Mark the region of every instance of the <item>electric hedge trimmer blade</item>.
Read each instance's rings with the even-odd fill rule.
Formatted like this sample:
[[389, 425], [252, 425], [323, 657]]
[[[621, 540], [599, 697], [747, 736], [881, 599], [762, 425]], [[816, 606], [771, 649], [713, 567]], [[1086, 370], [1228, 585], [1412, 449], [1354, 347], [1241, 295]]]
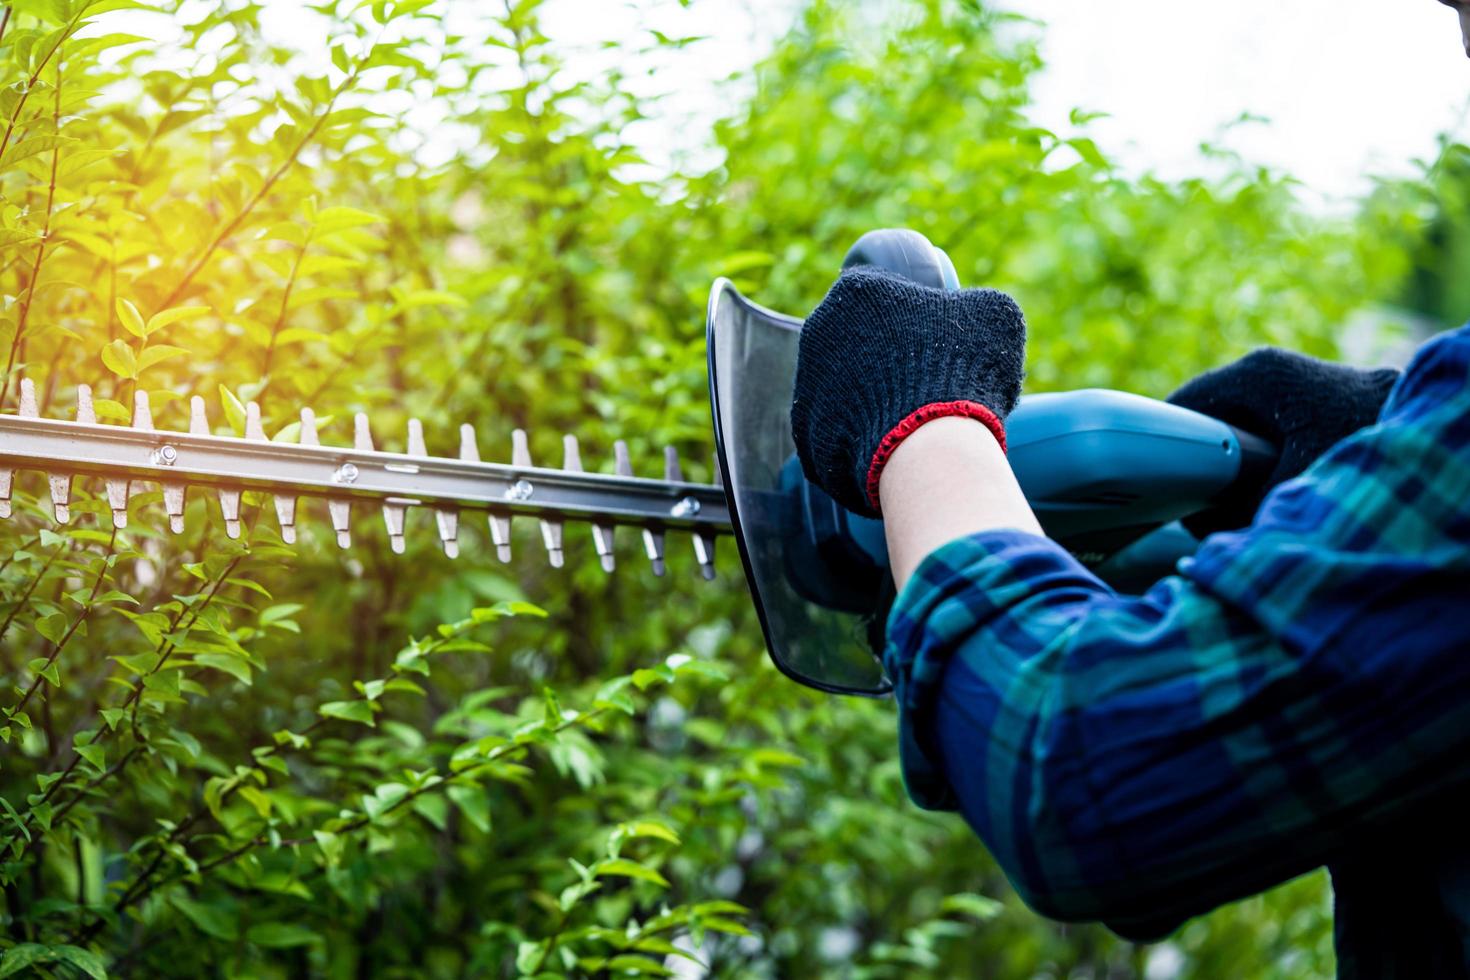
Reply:
[[137, 483], [160, 485], [170, 531], [182, 533], [188, 488], [214, 490], [227, 536], [240, 537], [242, 494], [247, 490], [271, 494], [282, 540], [295, 542], [299, 496], [324, 498], [338, 546], [350, 548], [353, 505], [376, 504], [380, 509], [392, 551], [405, 552], [408, 509], [430, 507], [442, 549], [451, 558], [457, 556], [460, 511], [486, 511], [492, 543], [501, 562], [511, 559], [511, 520], [517, 516], [536, 517], [551, 565], [564, 564], [563, 529], [566, 521], [590, 523], [594, 546], [604, 571], [614, 570], [613, 533], [615, 526], [638, 527], [655, 574], [664, 575], [664, 537], [669, 530], [691, 532], [701, 576], [713, 579], [713, 537], [731, 530], [723, 488], [684, 481], [676, 452], [666, 448], [664, 480], [634, 477], [626, 444], [615, 444], [615, 475], [585, 471], [576, 437], [565, 436], [563, 469], [535, 467], [524, 430], [513, 431], [510, 464], [482, 462], [472, 426], [461, 426], [459, 459], [429, 456], [420, 420], [409, 419], [406, 454], [377, 450], [366, 415], [355, 415], [353, 447], [322, 446], [311, 409], [301, 410], [298, 443], [268, 441], [256, 403], [247, 404], [243, 438], [210, 434], [202, 398], [192, 398], [188, 433], [154, 429], [147, 393], [137, 392], [130, 426], [98, 424], [90, 387], [79, 385], [75, 421], [40, 417], [32, 379], [21, 380], [19, 414], [0, 414], [0, 518], [10, 518], [15, 473], [34, 470], [48, 476], [54, 520], [69, 523], [73, 478], [97, 477], [103, 480], [114, 528], [127, 527], [129, 502]]

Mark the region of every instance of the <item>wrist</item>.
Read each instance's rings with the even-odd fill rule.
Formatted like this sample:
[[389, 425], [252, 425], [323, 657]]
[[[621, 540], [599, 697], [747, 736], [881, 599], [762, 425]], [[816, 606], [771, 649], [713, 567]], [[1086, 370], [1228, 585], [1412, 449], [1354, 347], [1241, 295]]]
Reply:
[[1019, 488], [998, 440], [986, 425], [975, 419], [951, 416], [930, 421], [915, 431], [895, 452], [879, 481], [886, 540], [896, 584], [901, 588], [925, 556], [950, 541], [981, 531], [1006, 528], [1037, 534], [1043, 533]]
[[[975, 428], [983, 430], [1004, 455], [1006, 445], [1003, 421], [995, 412], [978, 402], [964, 399], [930, 403], [915, 410], [903, 418], [883, 436], [873, 454], [868, 466], [864, 488], [867, 501], [874, 511], [880, 511], [880, 483], [884, 472], [899, 448], [926, 430], [929, 434], [922, 443], [953, 438], [952, 434], [963, 433], [962, 439], [970, 440], [976, 438]], [[934, 429], [941, 421], [966, 423], [958, 427], [947, 425]]]

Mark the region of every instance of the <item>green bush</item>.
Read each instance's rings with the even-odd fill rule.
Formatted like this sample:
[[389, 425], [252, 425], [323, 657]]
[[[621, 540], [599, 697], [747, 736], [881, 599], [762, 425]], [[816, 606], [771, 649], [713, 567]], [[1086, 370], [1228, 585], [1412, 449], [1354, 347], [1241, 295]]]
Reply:
[[[535, 459], [559, 461], [561, 433], [577, 432], [590, 466], [608, 470], [611, 440], [625, 436], [645, 466], [673, 444], [696, 479], [711, 476], [701, 311], [709, 280], [724, 273], [766, 304], [798, 313], [818, 300], [847, 244], [870, 226], [913, 225], [950, 249], [964, 279], [1013, 289], [1029, 313], [1032, 389], [1109, 385], [1154, 393], [1261, 340], [1331, 354], [1336, 324], [1401, 272], [1402, 250], [1354, 227], [1301, 214], [1285, 176], [1236, 166], [1227, 178], [1174, 183], [1121, 176], [1088, 138], [1085, 113], [1059, 135], [1025, 117], [1036, 49], [987, 6], [931, 0], [878, 12], [813, 1], [755, 74], [751, 96], [713, 127], [717, 168], [650, 177], [626, 131], [658, 107], [629, 93], [646, 51], [592, 82], [572, 82], [529, 0], [449, 32], [436, 5], [417, 0], [315, 6], [335, 67], [317, 77], [261, 33], [261, 8], [243, 1], [161, 3], [149, 39], [117, 33], [119, 0], [17, 0], [4, 8], [0, 159], [0, 348], [8, 352], [0, 409], [15, 411], [21, 376], [34, 380], [42, 413], [69, 418], [80, 384], [91, 384], [101, 420], [125, 425], [135, 396], [146, 392], [159, 428], [186, 428], [189, 396], [206, 397], [215, 432], [240, 434], [253, 400], [272, 439], [299, 438], [298, 408], [316, 409], [325, 443], [349, 443], [352, 412], [369, 413], [379, 446], [398, 448], [409, 417], [424, 420], [432, 453], [452, 455], [457, 423], [475, 422], [485, 459], [505, 459], [512, 427], [529, 428]], [[1, 975], [618, 976], [706, 969], [719, 977], [1139, 976], [1149, 955], [1166, 955], [1191, 976], [1317, 976], [1330, 968], [1329, 915], [1319, 876], [1188, 924], [1161, 954], [1123, 944], [1099, 928], [1051, 925], [1022, 909], [981, 846], [954, 816], [920, 813], [902, 795], [888, 704], [816, 696], [771, 670], [728, 543], [720, 582], [702, 587], [684, 543], [671, 541], [671, 577], [656, 582], [623, 540], [620, 572], [606, 578], [574, 526], [566, 571], [542, 570], [532, 526], [519, 528], [514, 567], [493, 565], [483, 526], [466, 518], [464, 557], [443, 559], [417, 513], [406, 557], [395, 557], [360, 506], [351, 553], [338, 552], [319, 504], [303, 502], [300, 541], [283, 543], [266, 499], [246, 494], [244, 537], [225, 537], [211, 493], [191, 493], [184, 535], [167, 534], [157, 487], [135, 493], [126, 530], [113, 531], [100, 481], [78, 480], [71, 524], [53, 526], [44, 478], [23, 474], [0, 558], [0, 801]], [[429, 139], [459, 147], [445, 164], [425, 163]]]

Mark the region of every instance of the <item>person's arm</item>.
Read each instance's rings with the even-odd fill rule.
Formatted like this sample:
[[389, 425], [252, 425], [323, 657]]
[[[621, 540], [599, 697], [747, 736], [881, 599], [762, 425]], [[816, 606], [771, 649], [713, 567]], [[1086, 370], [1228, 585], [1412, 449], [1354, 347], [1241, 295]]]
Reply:
[[991, 431], [977, 420], [950, 416], [939, 418], [920, 427], [900, 444], [882, 472], [879, 484], [890, 563], [896, 586], [901, 590], [924, 557], [948, 542], [982, 530], [1012, 528], [1040, 535], [1042, 530], [1025, 499], [1004, 454]]
[[[1028, 903], [1054, 918], [1104, 921], [1132, 935], [1156, 934], [1187, 917], [1316, 867], [1370, 826], [1470, 781], [1470, 622], [1466, 607], [1470, 562], [1470, 332], [1462, 331], [1427, 346], [1398, 387], [1379, 424], [1340, 443], [1303, 475], [1273, 491], [1249, 530], [1210, 537], [1193, 560], [1141, 597], [1118, 596], [1052, 542], [1026, 530], [993, 530], [1021, 523], [1013, 507], [978, 512], [964, 501], [976, 492], [924, 494], [924, 469], [948, 464], [918, 443], [894, 453], [879, 487], [897, 569], [934, 541], [965, 534], [927, 555], [908, 579], [890, 617], [886, 664], [897, 685], [905, 779], [920, 805], [961, 809]], [[980, 450], [967, 464], [995, 481], [984, 490], [1014, 504], [999, 461]], [[931, 448], [946, 448], [937, 427]]]

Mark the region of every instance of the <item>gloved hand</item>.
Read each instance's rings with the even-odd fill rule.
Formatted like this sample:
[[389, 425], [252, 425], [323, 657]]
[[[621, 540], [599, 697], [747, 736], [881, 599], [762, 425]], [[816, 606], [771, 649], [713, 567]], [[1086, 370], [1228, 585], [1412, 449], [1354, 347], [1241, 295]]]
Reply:
[[1259, 505], [1273, 487], [1296, 476], [1338, 441], [1375, 422], [1399, 373], [1396, 369], [1362, 370], [1275, 348], [1263, 348], [1190, 381], [1166, 399], [1171, 403], [1200, 412], [1274, 443], [1281, 450], [1277, 464], [1256, 492], [1240, 495], [1226, 503], [1186, 519], [1183, 524], [1197, 537], [1250, 524]]
[[801, 333], [791, 413], [792, 432], [805, 475], [847, 509], [868, 516], [878, 515], [878, 481], [884, 465], [902, 440], [926, 421], [952, 414], [974, 418], [988, 426], [1004, 449], [1003, 421], [1018, 401], [1023, 371], [1025, 327], [1022, 311], [1008, 295], [991, 289], [940, 290], [870, 267], [846, 270], [806, 321]]

